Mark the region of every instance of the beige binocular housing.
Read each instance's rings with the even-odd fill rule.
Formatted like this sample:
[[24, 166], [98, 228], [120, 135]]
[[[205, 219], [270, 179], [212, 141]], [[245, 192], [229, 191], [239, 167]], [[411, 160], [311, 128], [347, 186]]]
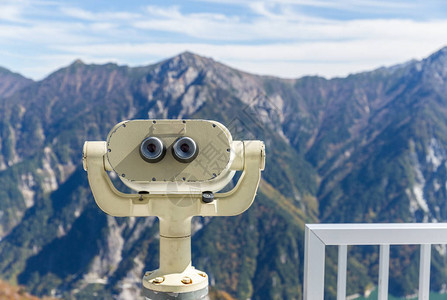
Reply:
[[[143, 279], [143, 294], [149, 299], [169, 299], [166, 293], [176, 293], [175, 299], [200, 299], [206, 296], [208, 288], [208, 279], [205, 273], [194, 269], [191, 264], [191, 220], [193, 216], [228, 216], [237, 215], [249, 208], [255, 197], [265, 163], [265, 150], [263, 141], [233, 141], [230, 133], [227, 128], [218, 122], [203, 120], [129, 120], [117, 124], [110, 132], [106, 141], [85, 142], [83, 152], [83, 165], [88, 174], [89, 183], [97, 205], [107, 214], [118, 217], [131, 216], [157, 216], [160, 221], [160, 269], [146, 273]], [[122, 193], [115, 188], [107, 172], [115, 172], [126, 186], [138, 192], [134, 194]], [[231, 181], [236, 171], [243, 171], [236, 185], [229, 192], [217, 193]]]

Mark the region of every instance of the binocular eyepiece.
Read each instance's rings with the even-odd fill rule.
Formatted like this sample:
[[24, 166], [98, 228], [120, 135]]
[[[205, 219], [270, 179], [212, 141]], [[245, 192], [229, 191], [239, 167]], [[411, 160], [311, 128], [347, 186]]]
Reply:
[[152, 163], [160, 162], [158, 161], [162, 160], [166, 153], [166, 148], [162, 141], [159, 138], [155, 137], [149, 137], [145, 139], [144, 139], [140, 146], [140, 153], [141, 157], [147, 162]]
[[[182, 163], [188, 163], [192, 161], [197, 157], [198, 153], [198, 147], [196, 143], [192, 138], [188, 137], [179, 137], [172, 145], [172, 154], [174, 158], [178, 161]], [[147, 162], [152, 163], [156, 163], [162, 160], [166, 153], [166, 147], [160, 139], [156, 137], [148, 137], [141, 142], [140, 149], [140, 154], [143, 159]]]
[[173, 145], [172, 149], [172, 153], [175, 159], [180, 162], [185, 163], [187, 163], [193, 161], [196, 157], [198, 153], [198, 149], [197, 145], [194, 140], [188, 137], [179, 137]]

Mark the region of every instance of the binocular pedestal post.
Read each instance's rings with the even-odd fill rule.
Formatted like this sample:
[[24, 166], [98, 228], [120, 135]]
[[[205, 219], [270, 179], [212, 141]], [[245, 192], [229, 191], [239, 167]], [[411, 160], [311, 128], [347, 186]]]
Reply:
[[184, 300], [189, 299], [207, 299], [208, 291], [208, 277], [206, 273], [195, 269], [191, 263], [191, 217], [188, 217], [183, 220], [175, 220], [160, 218], [160, 268], [151, 272], [146, 272], [143, 278], [143, 295], [148, 299], [180, 299]]

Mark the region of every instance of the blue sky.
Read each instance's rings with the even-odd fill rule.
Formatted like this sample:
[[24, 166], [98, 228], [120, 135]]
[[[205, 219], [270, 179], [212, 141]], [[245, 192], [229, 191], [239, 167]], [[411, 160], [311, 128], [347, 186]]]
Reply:
[[351, 0], [276, 0], [267, 1], [237, 0], [154, 1], [146, 0], [124, 1], [110, 0], [68, 1], [46, 0], [0, 0], [0, 65], [37, 80], [79, 58], [88, 63], [114, 62], [133, 66], [150, 64], [188, 50], [248, 72], [291, 78], [306, 75], [319, 75], [327, 77], [344, 76], [348, 74], [403, 62], [413, 58], [420, 59], [447, 45], [447, 1]]

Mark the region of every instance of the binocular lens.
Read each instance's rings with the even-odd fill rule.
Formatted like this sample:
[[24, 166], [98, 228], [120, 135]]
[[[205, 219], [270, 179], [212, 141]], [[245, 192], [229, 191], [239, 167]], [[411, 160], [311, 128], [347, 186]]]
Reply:
[[188, 137], [182, 137], [177, 139], [175, 143], [173, 145], [173, 154], [174, 158], [180, 162], [186, 163], [190, 162], [195, 159], [198, 153], [198, 148], [194, 140]]
[[144, 140], [143, 141], [140, 146], [140, 154], [143, 159], [148, 162], [153, 163], [160, 161], [164, 156], [166, 152], [166, 149], [164, 145], [161, 140], [155, 137], [149, 137]]
[[152, 153], [156, 152], [157, 148], [157, 146], [153, 143], [151, 143], [146, 146], [148, 147], [146, 147], [149, 152]]
[[188, 144], [184, 143], [180, 146], [181, 151], [185, 153], [189, 152], [190, 147], [189, 146]]

